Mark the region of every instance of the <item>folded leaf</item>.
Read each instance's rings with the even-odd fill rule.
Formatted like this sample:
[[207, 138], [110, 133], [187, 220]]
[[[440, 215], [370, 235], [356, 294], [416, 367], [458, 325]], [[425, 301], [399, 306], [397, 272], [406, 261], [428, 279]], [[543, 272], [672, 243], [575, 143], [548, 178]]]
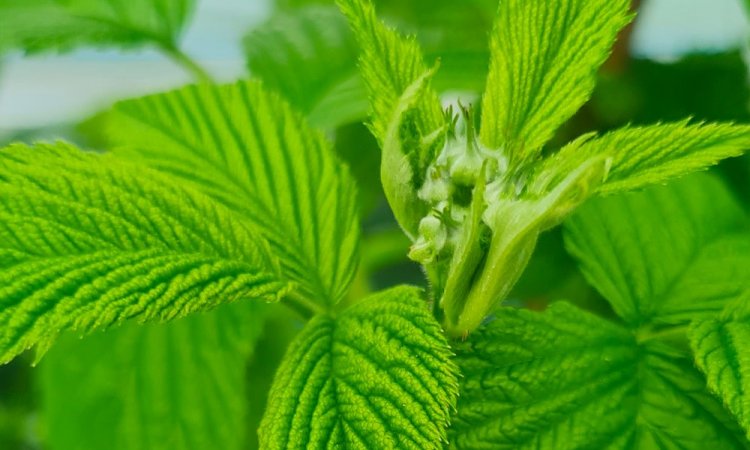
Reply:
[[637, 189], [654, 184], [658, 184], [711, 166], [726, 158], [740, 155], [750, 148], [750, 126], [725, 123], [691, 124], [686, 121], [674, 123], [622, 128], [596, 138], [586, 135], [563, 148], [559, 153], [545, 161], [545, 167], [557, 168], [562, 174], [592, 157], [608, 157], [612, 159], [610, 173], [607, 181], [598, 190], [604, 194]]
[[40, 144], [31, 147], [18, 144], [0, 150], [0, 362], [6, 362], [22, 351], [37, 343], [44, 351], [59, 332], [66, 329], [84, 332], [107, 327], [131, 318], [140, 320], [181, 318], [191, 312], [239, 299], [252, 298], [274, 300], [286, 291], [286, 285], [280, 282], [264, 242], [230, 211], [197, 192], [179, 187], [160, 174], [106, 156], [84, 153], [60, 142], [54, 145]]
[[429, 83], [435, 69], [429, 69], [425, 63], [420, 47], [413, 37], [404, 38], [397, 31], [386, 26], [377, 19], [372, 3], [368, 0], [340, 0], [339, 5], [350, 22], [361, 48], [360, 70], [369, 94], [372, 111], [371, 129], [382, 149], [381, 176], [384, 191], [397, 220], [408, 236], [414, 241], [418, 234], [418, 224], [428, 210], [427, 206], [417, 195], [425, 180], [428, 166], [433, 162], [443, 145], [446, 123], [438, 96]]
[[0, 0], [0, 51], [17, 48], [30, 52], [49, 50], [63, 51], [71, 49], [77, 45], [90, 45], [103, 46], [114, 45], [128, 47], [146, 44], [173, 47], [194, 7], [194, 0]]
[[[400, 98], [409, 87], [430, 69], [425, 63], [421, 48], [414, 37], [403, 37], [395, 30], [384, 25], [377, 17], [373, 6], [370, 0], [339, 0], [339, 5], [349, 21], [361, 48], [360, 69], [371, 98], [373, 133], [383, 146], [384, 141], [395, 114]], [[443, 123], [443, 114], [440, 102], [435, 91], [428, 88], [419, 99], [415, 101], [414, 114], [411, 123], [422, 135], [426, 135], [441, 127]], [[419, 160], [431, 162], [430, 155], [425, 155]]]
[[456, 415], [452, 429], [451, 442], [456, 449], [527, 449], [552, 448], [560, 450], [588, 448], [631, 449], [661, 448], [704, 449], [729, 449], [744, 448], [745, 444], [741, 433], [721, 405], [705, 388], [705, 381], [693, 366], [689, 358], [663, 343], [653, 341], [638, 343], [635, 336], [627, 330], [564, 303], [557, 303], [544, 313], [506, 308], [499, 310], [496, 319], [457, 348], [459, 365], [464, 376]]
[[223, 86], [190, 86], [174, 91], [119, 103], [110, 115], [108, 129], [113, 140], [124, 145], [115, 153], [145, 162], [203, 191], [240, 214], [262, 232], [280, 259], [285, 275], [298, 283], [300, 294], [311, 300], [333, 305], [345, 295], [356, 268], [358, 244], [358, 223], [356, 209], [356, 187], [346, 168], [339, 162], [322, 134], [311, 129], [302, 116], [295, 113], [275, 95], [267, 94], [257, 82], [240, 82]]
[[562, 0], [558, 1], [534, 0], [505, 0], [500, 3], [490, 43], [491, 56], [486, 91], [483, 98], [481, 135], [482, 143], [491, 148], [504, 148], [513, 160], [522, 161], [534, 159], [539, 155], [542, 147], [553, 135], [557, 128], [573, 115], [588, 99], [595, 85], [597, 68], [606, 60], [619, 30], [629, 22], [628, 6], [630, 2], [626, 0]]
[[750, 285], [750, 237], [746, 232], [746, 215], [722, 182], [707, 175], [697, 175], [665, 187], [653, 188], [642, 192], [594, 200], [584, 206], [565, 223], [566, 247], [580, 262], [584, 275], [612, 305], [615, 311], [630, 325], [683, 323], [699, 317], [710, 317]]
[[208, 313], [197, 314], [165, 324], [130, 324], [82, 339], [66, 335], [53, 347], [42, 363], [42, 389], [47, 442], [51, 449], [110, 450], [203, 450], [207, 449], [240, 450], [244, 448], [247, 408], [245, 377], [246, 364], [262, 328], [262, 306], [251, 301], [222, 306]]
[[408, 287], [398, 287], [362, 300], [336, 317], [319, 316], [309, 322], [289, 349], [277, 373], [269, 398], [268, 409], [259, 430], [261, 448], [286, 449], [296, 448], [399, 449], [440, 449], [444, 443], [450, 409], [455, 405], [457, 377], [450, 350], [435, 319], [431, 316], [417, 289]]

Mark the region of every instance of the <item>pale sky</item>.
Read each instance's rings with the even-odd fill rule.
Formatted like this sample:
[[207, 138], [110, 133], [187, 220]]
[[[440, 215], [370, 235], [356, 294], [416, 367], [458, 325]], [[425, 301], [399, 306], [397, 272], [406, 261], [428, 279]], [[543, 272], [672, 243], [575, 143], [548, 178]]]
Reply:
[[[154, 51], [121, 54], [115, 51], [80, 50], [67, 55], [25, 58], [15, 55], [4, 62], [0, 77], [0, 134], [9, 130], [40, 127], [78, 120], [96, 112], [118, 99], [171, 88], [189, 81], [189, 77], [180, 69]], [[712, 51], [735, 47], [748, 39], [748, 21], [738, 0], [644, 0], [638, 27], [634, 33], [633, 51], [639, 56], [663, 60], [675, 59], [685, 52], [697, 50]], [[182, 43], [186, 52], [207, 67], [218, 80], [231, 80], [244, 74], [244, 61], [240, 44], [241, 38], [251, 26], [264, 20], [270, 12], [269, 0], [199, 0], [198, 9]]]

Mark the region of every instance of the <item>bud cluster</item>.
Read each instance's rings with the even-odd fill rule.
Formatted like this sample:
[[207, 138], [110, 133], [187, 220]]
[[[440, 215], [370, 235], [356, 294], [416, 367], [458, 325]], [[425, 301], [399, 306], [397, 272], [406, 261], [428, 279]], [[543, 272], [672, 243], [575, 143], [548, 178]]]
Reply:
[[449, 257], [456, 245], [468, 213], [474, 189], [481, 177], [486, 188], [483, 194], [486, 200], [498, 197], [507, 184], [508, 161], [499, 150], [485, 148], [478, 140], [475, 131], [472, 112], [467, 108], [461, 107], [461, 116], [453, 116], [452, 108], [447, 111], [450, 118], [451, 128], [442, 150], [434, 162], [429, 166], [424, 183], [418, 192], [418, 197], [430, 206], [430, 212], [420, 221], [417, 238], [408, 254], [411, 259], [425, 265], [431, 264], [439, 258], [443, 259]]

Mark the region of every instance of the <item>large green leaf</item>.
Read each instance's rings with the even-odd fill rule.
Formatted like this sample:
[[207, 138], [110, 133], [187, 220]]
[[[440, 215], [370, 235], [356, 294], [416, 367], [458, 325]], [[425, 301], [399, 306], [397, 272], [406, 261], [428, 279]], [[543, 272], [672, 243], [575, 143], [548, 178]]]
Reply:
[[17, 48], [30, 52], [49, 50], [66, 51], [78, 45], [117, 46], [135, 46], [145, 44], [174, 48], [179, 35], [194, 7], [194, 0], [0, 0], [0, 51]]
[[358, 240], [358, 223], [356, 209], [356, 187], [346, 168], [337, 160], [324, 136], [307, 125], [304, 119], [276, 96], [265, 93], [257, 82], [242, 82], [223, 86], [190, 86], [174, 91], [123, 102], [116, 105], [109, 119], [108, 129], [113, 140], [123, 145], [115, 153], [142, 161], [197, 188], [230, 207], [260, 230], [281, 260], [285, 275], [299, 283], [298, 293], [309, 302], [335, 303], [345, 295], [356, 268]]
[[409, 287], [398, 287], [362, 300], [336, 317], [319, 315], [309, 323], [290, 347], [278, 372], [270, 394], [268, 408], [259, 431], [262, 448], [275, 449], [307, 448], [388, 449], [440, 449], [444, 443], [450, 410], [456, 404], [457, 376], [450, 350], [437, 322], [430, 314], [417, 289]]
[[744, 439], [727, 413], [705, 388], [705, 382], [688, 357], [664, 343], [656, 341], [640, 342], [630, 331], [564, 303], [557, 303], [544, 313], [503, 308], [492, 322], [457, 348], [459, 365], [464, 376], [451, 438], [452, 447], [463, 449], [609, 449], [730, 449], [745, 448]]
[[750, 237], [746, 232], [746, 217], [740, 207], [722, 183], [708, 175], [697, 175], [665, 187], [656, 187], [642, 192], [592, 200], [565, 223], [566, 243], [569, 250], [580, 262], [584, 275], [612, 305], [616, 312], [630, 325], [683, 323], [694, 318], [711, 316], [744, 289], [750, 288]]
[[750, 126], [727, 123], [691, 124], [685, 121], [675, 123], [623, 128], [595, 138], [588, 134], [570, 143], [543, 163], [546, 170], [556, 170], [561, 176], [592, 158], [610, 157], [611, 166], [608, 178], [599, 188], [599, 192], [605, 194], [642, 188], [649, 185], [663, 183], [671, 179], [714, 165], [723, 159], [743, 154], [750, 146]]
[[514, 160], [522, 161], [535, 158], [559, 126], [572, 116], [589, 97], [595, 85], [597, 68], [606, 60], [618, 31], [630, 21], [628, 0], [563, 0], [557, 1], [535, 0], [503, 0], [500, 5], [490, 43], [491, 54], [489, 75], [482, 105], [481, 141], [490, 148], [505, 148], [506, 153]]
[[130, 324], [79, 340], [74, 336], [62, 337], [43, 361], [42, 383], [47, 441], [51, 449], [70, 450], [160, 450], [203, 450], [208, 449], [239, 450], [244, 448], [247, 410], [245, 379], [245, 368], [254, 344], [262, 328], [262, 305], [245, 302], [226, 305], [208, 313], [197, 314], [165, 324]]
[[38, 343], [43, 351], [60, 331], [67, 329], [83, 332], [106, 327], [130, 318], [140, 320], [176, 318], [229, 301], [250, 298], [275, 299], [286, 290], [278, 278], [264, 242], [230, 211], [201, 194], [175, 185], [158, 173], [105, 156], [85, 153], [61, 143], [53, 145], [39, 144], [33, 147], [17, 144], [0, 150], [0, 362], [6, 362], [22, 351]]

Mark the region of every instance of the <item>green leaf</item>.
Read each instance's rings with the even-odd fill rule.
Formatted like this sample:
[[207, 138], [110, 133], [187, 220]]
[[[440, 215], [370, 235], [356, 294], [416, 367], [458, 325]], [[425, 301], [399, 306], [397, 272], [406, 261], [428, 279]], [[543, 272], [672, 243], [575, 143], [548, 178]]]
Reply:
[[340, 0], [339, 5], [349, 21], [361, 48], [360, 70], [369, 94], [372, 111], [371, 129], [382, 149], [381, 177], [385, 193], [398, 222], [410, 238], [416, 239], [419, 222], [428, 210], [426, 204], [418, 198], [417, 192], [424, 182], [428, 166], [432, 163], [442, 146], [446, 123], [438, 96], [429, 83], [435, 69], [429, 69], [425, 63], [420, 47], [413, 37], [405, 38], [379, 21], [369, 0]]
[[194, 7], [194, 0], [0, 0], [0, 51], [17, 48], [30, 52], [37, 52], [46, 50], [67, 51], [78, 45], [108, 46], [112, 45], [129, 47], [150, 44], [165, 47], [174, 47], [178, 38]]
[[[343, 82], [357, 74], [356, 62], [358, 51], [352, 34], [345, 19], [335, 7], [305, 7], [277, 14], [267, 21], [251, 31], [243, 41], [250, 71], [253, 75], [262, 79], [266, 87], [271, 87], [280, 93], [300, 111], [310, 114], [323, 99]], [[333, 124], [349, 121], [339, 119]]]
[[[405, 38], [394, 29], [388, 27], [378, 20], [372, 3], [368, 0], [340, 0], [339, 5], [349, 21], [361, 48], [360, 69], [370, 96], [372, 109], [372, 129], [382, 146], [393, 123], [400, 100], [405, 91], [424, 75], [429, 69], [425, 63], [421, 48], [414, 37]], [[443, 113], [436, 91], [427, 88], [424, 93], [415, 103], [409, 123], [413, 126], [424, 136], [443, 126]]]
[[567, 249], [580, 261], [582, 271], [591, 284], [610, 302], [619, 316], [632, 326], [647, 324], [677, 324], [699, 317], [711, 316], [750, 284], [750, 243], [746, 230], [746, 216], [724, 185], [709, 175], [696, 175], [665, 187], [657, 187], [641, 192], [594, 200], [583, 207], [565, 223]]
[[686, 356], [663, 343], [654, 341], [638, 343], [634, 335], [623, 328], [564, 303], [555, 303], [545, 313], [503, 308], [492, 322], [457, 348], [458, 362], [464, 377], [451, 436], [451, 444], [457, 449], [528, 449], [551, 448], [558, 450], [587, 448], [630, 449], [664, 448], [699, 449], [729, 449], [744, 448], [746, 444], [728, 414], [705, 388], [705, 381]]
[[690, 330], [691, 346], [694, 352], [698, 367], [706, 374], [709, 388], [721, 398], [726, 406], [735, 416], [746, 432], [746, 436], [750, 437], [750, 358], [750, 317], [746, 315], [731, 316], [712, 318], [694, 323]]
[[586, 135], [570, 143], [543, 164], [545, 168], [556, 168], [562, 174], [593, 157], [611, 157], [611, 168], [607, 181], [600, 186], [599, 192], [605, 194], [642, 188], [649, 185], [661, 183], [713, 165], [726, 158], [740, 155], [750, 147], [750, 126], [727, 123], [689, 124], [687, 120], [674, 123], [622, 128], [596, 138]]
[[67, 329], [83, 332], [110, 326], [131, 318], [141, 320], [176, 318], [229, 301], [251, 298], [276, 299], [288, 290], [278, 279], [264, 242], [229, 211], [199, 193], [176, 186], [158, 173], [105, 156], [83, 153], [65, 143], [28, 146], [17, 144], [0, 150], [0, 362], [6, 362], [25, 349], [38, 343], [43, 353], [60, 331]]
[[532, 0], [504, 0], [500, 5], [491, 38], [490, 68], [482, 106], [481, 141], [490, 148], [503, 148], [512, 159], [522, 162], [535, 159], [540, 154], [542, 146], [551, 139], [556, 129], [574, 114], [589, 98], [596, 82], [596, 71], [608, 56], [618, 31], [630, 21], [631, 17], [628, 13], [629, 0], [564, 0], [554, 1]]
[[[750, 377], [750, 348], [748, 339], [750, 335], [750, 292], [746, 289], [733, 301], [728, 303], [722, 312], [716, 316], [696, 321], [691, 325], [689, 333], [690, 341], [698, 367], [706, 374], [709, 388], [721, 398], [728, 409], [732, 412], [744, 429], [750, 439], [750, 385], [748, 381]], [[750, 259], [749, 255], [745, 249], [745, 259]]]
[[83, 340], [70, 335], [59, 340], [42, 363], [42, 381], [44, 416], [50, 448], [65, 450], [148, 450], [152, 449], [195, 450], [215, 449], [239, 450], [244, 448], [247, 409], [245, 379], [246, 365], [262, 327], [262, 305], [244, 302], [225, 305], [206, 314], [197, 314], [165, 324], [130, 324], [90, 336]]
[[223, 86], [190, 86], [174, 91], [123, 102], [116, 105], [109, 120], [108, 130], [113, 140], [123, 145], [116, 153], [145, 162], [203, 191], [241, 215], [263, 234], [281, 260], [284, 274], [299, 284], [299, 294], [311, 302], [317, 301], [332, 305], [345, 295], [356, 268], [359, 232], [356, 208], [356, 187], [346, 168], [337, 160], [324, 136], [308, 126], [305, 120], [275, 95], [268, 95], [257, 82], [240, 82]]
[[457, 374], [451, 359], [451, 353], [438, 324], [430, 314], [417, 289], [409, 287], [398, 287], [362, 300], [336, 317], [319, 316], [309, 322], [288, 350], [269, 395], [269, 405], [259, 431], [261, 448], [283, 449], [287, 448], [408, 449], [440, 449], [445, 439], [450, 409], [456, 404]]

